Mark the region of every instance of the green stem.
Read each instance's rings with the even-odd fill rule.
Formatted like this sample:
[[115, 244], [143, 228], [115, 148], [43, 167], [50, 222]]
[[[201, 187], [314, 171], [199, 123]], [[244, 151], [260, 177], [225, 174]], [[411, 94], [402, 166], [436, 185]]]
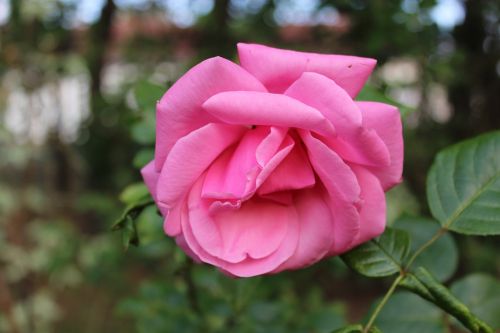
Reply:
[[413, 255], [409, 260], [404, 270], [408, 270], [411, 266], [417, 257], [430, 246], [436, 241], [443, 235], [448, 231], [444, 228], [440, 228], [433, 237], [426, 242], [419, 248], [417, 249]]
[[404, 276], [403, 274], [400, 274], [394, 281], [389, 289], [386, 293], [383, 298], [378, 304], [374, 311], [371, 315], [368, 322], [367, 323], [363, 330], [363, 333], [368, 333], [375, 321], [380, 312], [394, 292]]

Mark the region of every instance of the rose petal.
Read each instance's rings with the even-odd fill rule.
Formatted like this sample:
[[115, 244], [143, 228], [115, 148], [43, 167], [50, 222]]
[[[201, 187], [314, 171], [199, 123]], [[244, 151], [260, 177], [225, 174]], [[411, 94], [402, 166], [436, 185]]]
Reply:
[[185, 207], [184, 200], [180, 200], [182, 201], [174, 207], [170, 209], [166, 210], [166, 213], [162, 211], [162, 213], [165, 217], [163, 225], [164, 231], [168, 236], [175, 237], [181, 233], [181, 215]]
[[344, 160], [368, 166], [383, 167], [387, 167], [391, 164], [389, 150], [383, 141], [373, 129], [360, 128], [356, 133], [352, 133], [348, 138], [344, 138], [340, 137], [336, 138], [326, 138], [325, 141], [327, 145], [337, 152]]
[[146, 185], [151, 195], [156, 202], [156, 197], [158, 178], [159, 180], [160, 173], [157, 172], [154, 165], [154, 161], [150, 161], [148, 164], [141, 169], [141, 174]]
[[321, 187], [313, 188], [297, 192], [294, 201], [298, 216], [299, 222], [299, 239], [297, 247], [292, 257], [274, 271], [277, 272], [288, 269], [295, 269], [307, 266], [312, 264], [323, 258], [329, 251], [332, 246], [334, 232], [333, 219], [329, 206], [325, 202]]
[[256, 129], [247, 131], [238, 144], [234, 149], [229, 149], [214, 162], [208, 170], [203, 187], [202, 194], [202, 198], [227, 199], [242, 199], [248, 195], [250, 195], [255, 188], [255, 179], [260, 169], [256, 157], [256, 152], [257, 148], [269, 133], [269, 128], [261, 127], [257, 127]]
[[376, 60], [368, 58], [364, 58], [352, 56], [310, 53], [278, 49], [256, 44], [248, 44], [238, 43], [238, 53], [241, 66], [247, 70], [262, 82], [270, 92], [275, 92], [279, 93], [283, 92], [296, 80], [305, 72], [314, 72], [322, 74], [333, 80], [348, 93], [351, 97], [355, 97], [361, 89], [375, 66]]
[[[203, 177], [193, 187], [189, 197], [189, 215], [181, 222], [186, 241], [190, 248], [201, 260], [215, 265], [237, 276], [251, 276], [268, 273], [277, 267], [292, 255], [297, 245], [298, 233], [297, 215], [293, 206], [284, 206], [263, 201], [247, 201], [240, 210], [216, 215], [212, 218], [208, 213], [206, 206], [200, 199]], [[261, 241], [266, 238], [266, 242]]]
[[169, 208], [173, 207], [181, 197], [185, 195], [189, 189], [213, 161], [228, 147], [239, 140], [248, 129], [242, 127], [219, 124], [209, 124], [192, 132], [186, 136], [178, 140], [170, 152], [160, 175], [157, 191], [158, 201], [162, 203]]
[[[169, 207], [162, 203], [158, 201], [157, 194], [158, 185], [160, 174], [156, 170], [154, 165], [154, 161], [150, 161], [148, 164], [141, 169], [141, 173], [144, 181], [151, 195], [155, 201], [159, 210], [163, 216], [169, 216]], [[179, 233], [180, 229], [179, 224], [173, 226], [173, 228], [171, 231], [171, 235], [175, 235]]]
[[218, 93], [208, 99], [203, 105], [207, 112], [224, 122], [231, 124], [248, 125], [260, 125], [303, 128], [308, 129], [327, 136], [335, 136], [335, 129], [331, 124], [320, 112], [309, 106], [285, 95], [257, 92], [237, 91]]
[[284, 94], [315, 108], [323, 114], [335, 127], [339, 135], [346, 135], [353, 131], [358, 130], [362, 125], [362, 117], [361, 112], [350, 96], [334, 81], [323, 75], [317, 73], [305, 72], [284, 92]]
[[296, 144], [292, 150], [280, 164], [278, 165], [261, 186], [257, 192], [261, 195], [265, 195], [274, 192], [289, 190], [296, 190], [311, 187], [315, 184], [315, 176], [310, 164], [308, 161], [308, 157], [304, 150], [300, 144]]
[[[289, 215], [287, 207], [264, 201], [249, 200], [241, 205], [240, 209], [211, 215], [205, 202], [201, 201], [199, 191], [195, 186], [189, 197], [189, 218], [194, 237], [203, 249], [209, 254], [222, 260], [234, 263], [242, 261], [249, 257], [257, 259], [267, 256], [278, 248], [286, 234], [287, 230]], [[261, 241], [265, 238], [266, 242]]]
[[295, 142], [290, 135], [286, 134], [279, 147], [275, 154], [264, 164], [262, 170], [258, 175], [256, 181], [256, 188], [258, 189], [265, 181], [270, 175], [288, 155], [291, 152], [295, 145]]
[[404, 153], [401, 118], [400, 114], [397, 108], [387, 104], [375, 102], [356, 102], [362, 111], [364, 125], [376, 131], [378, 135], [384, 142], [388, 149], [390, 157], [390, 165], [387, 167], [372, 167], [368, 169], [378, 177], [385, 191], [401, 182], [402, 176]]
[[201, 105], [210, 97], [220, 92], [234, 90], [257, 91], [266, 91], [262, 84], [251, 75], [239, 66], [221, 57], [216, 57], [208, 59], [193, 67], [185, 74], [166, 92], [157, 105], [155, 163], [156, 168], [159, 172], [170, 150], [180, 138], [212, 121], [213, 117], [202, 110]]
[[300, 135], [307, 149], [310, 162], [317, 174], [321, 179], [329, 193], [337, 195], [341, 199], [348, 202], [355, 203], [359, 201], [360, 188], [355, 175], [349, 166], [340, 158], [336, 152], [332, 150], [320, 140], [314, 137], [308, 131], [301, 131]]
[[335, 196], [330, 194], [328, 198], [325, 198], [326, 203], [327, 201], [333, 218], [334, 229], [333, 234], [334, 239], [332, 243], [332, 246], [328, 255], [331, 256], [340, 254], [352, 248], [352, 246], [359, 232], [360, 227], [359, 214], [357, 209], [357, 205], [340, 200]]
[[348, 165], [332, 150], [322, 142], [312, 136], [309, 132], [301, 131], [300, 134], [307, 148], [310, 162], [328, 193], [328, 198], [326, 199], [331, 210], [334, 222], [334, 229], [333, 234], [334, 240], [329, 254], [337, 254], [346, 250], [353, 242], [359, 230], [359, 215], [356, 207], [359, 203], [360, 188], [355, 175]]
[[386, 203], [384, 191], [378, 179], [369, 171], [362, 167], [356, 166], [351, 166], [356, 175], [361, 188], [361, 196], [362, 204], [359, 211], [360, 219], [360, 228], [358, 236], [352, 245], [354, 247], [369, 240], [378, 236], [383, 233], [386, 223]]
[[289, 228], [281, 246], [273, 253], [267, 257], [260, 259], [247, 258], [246, 260], [236, 263], [230, 263], [221, 260], [208, 254], [197, 242], [192, 233], [191, 227], [187, 221], [183, 219], [183, 232], [187, 243], [191, 251], [203, 261], [219, 268], [227, 275], [239, 277], [250, 277], [270, 273], [291, 256], [296, 248], [298, 239], [298, 223], [296, 219], [291, 219], [289, 222]]
[[256, 154], [256, 158], [260, 166], [264, 167], [278, 151], [284, 140], [288, 131], [288, 129], [271, 126], [270, 129], [269, 135], [261, 142], [257, 148]]
[[326, 139], [328, 144], [344, 159], [360, 164], [376, 166], [388, 166], [390, 163], [390, 156], [386, 146], [382, 140], [374, 130], [367, 129], [362, 126], [362, 115], [358, 106], [347, 93], [332, 80], [321, 74], [306, 72], [288, 88], [285, 94], [313, 107], [321, 112], [336, 128], [338, 135], [336, 138], [331, 137]]

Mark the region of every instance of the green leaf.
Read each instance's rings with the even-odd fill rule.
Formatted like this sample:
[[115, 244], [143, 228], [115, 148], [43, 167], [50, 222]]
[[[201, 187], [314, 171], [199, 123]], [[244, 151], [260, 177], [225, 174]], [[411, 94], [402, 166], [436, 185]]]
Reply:
[[119, 197], [122, 202], [126, 204], [132, 204], [145, 198], [145, 197], [149, 197], [149, 191], [144, 183], [140, 182], [141, 183], [135, 183], [127, 186], [121, 193]]
[[452, 293], [462, 300], [464, 304], [468, 306], [472, 312], [489, 324], [496, 330], [500, 329], [500, 282], [499, 280], [487, 275], [478, 273], [469, 275], [453, 284], [451, 288]]
[[493, 333], [493, 330], [489, 326], [473, 315], [466, 305], [459, 300], [443, 285], [436, 280], [428, 271], [421, 267], [419, 267], [414, 274], [415, 277], [427, 291], [423, 294], [420, 294], [418, 289], [413, 290], [426, 299], [432, 302], [451, 315], [461, 322], [464, 326], [474, 333]]
[[345, 263], [354, 270], [363, 275], [370, 277], [380, 277], [389, 276], [401, 270], [403, 261], [408, 255], [410, 247], [410, 238], [407, 232], [400, 230], [391, 228], [387, 228], [385, 232], [378, 238], [363, 244], [355, 248], [342, 256]]
[[411, 113], [415, 111], [415, 109], [402, 104], [394, 100], [386, 95], [381, 91], [375, 87], [366, 83], [363, 88], [359, 93], [356, 98], [356, 100], [363, 101], [374, 101], [393, 105], [397, 107], [400, 111], [402, 116], [404, 117]]
[[145, 208], [155, 204], [154, 200], [152, 199], [146, 186], [142, 183], [136, 183], [128, 186], [124, 189], [120, 195], [120, 200], [127, 204], [127, 205], [119, 218], [114, 223], [111, 228], [112, 231], [122, 230], [122, 241], [124, 249], [127, 250], [130, 244], [137, 245], [139, 244], [139, 239], [135, 221]]
[[121, 216], [115, 222], [112, 226], [110, 230], [116, 231], [124, 228], [126, 221], [128, 217], [135, 219], [142, 211], [146, 207], [155, 204], [154, 200], [149, 197], [142, 198], [142, 199], [128, 205], [124, 210]]
[[137, 232], [136, 226], [133, 220], [130, 216], [125, 217], [125, 221], [122, 233], [122, 244], [125, 251], [128, 250], [130, 244], [137, 246], [138, 246], [139, 242], [139, 238]]
[[375, 322], [377, 326], [382, 332], [397, 333], [441, 333], [445, 332], [441, 311], [425, 301], [411, 294], [403, 292], [398, 292], [393, 295], [382, 309]]
[[134, 90], [134, 95], [138, 105], [140, 109], [155, 107], [157, 102], [161, 97], [168, 87], [163, 87], [148, 81], [140, 81], [135, 85]]
[[[450, 278], [456, 270], [458, 263], [458, 254], [457, 247], [451, 234], [443, 234], [439, 239], [417, 257], [413, 263], [413, 267], [423, 266], [427, 269], [440, 281], [444, 281]], [[396, 227], [408, 232], [411, 238], [411, 252], [413, 253], [436, 234], [440, 228], [439, 224], [435, 220], [418, 217], [408, 217], [406, 216], [399, 219], [394, 223]]]
[[441, 224], [445, 228], [462, 234], [479, 235], [500, 235], [500, 131], [495, 131], [449, 147], [438, 154], [430, 170], [427, 180], [427, 195], [432, 214]]

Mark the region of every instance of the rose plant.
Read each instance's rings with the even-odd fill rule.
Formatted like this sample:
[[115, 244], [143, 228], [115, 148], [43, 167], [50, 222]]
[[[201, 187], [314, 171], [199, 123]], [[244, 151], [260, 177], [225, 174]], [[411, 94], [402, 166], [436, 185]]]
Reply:
[[[128, 206], [113, 228], [123, 230], [125, 247], [139, 242], [135, 221], [147, 206], [156, 205], [164, 220], [164, 229], [194, 261], [211, 264], [229, 276], [246, 277], [271, 274], [308, 266], [326, 257], [339, 255], [350, 268], [366, 277], [379, 278], [395, 276], [387, 292], [373, 309], [365, 324], [356, 324], [341, 328], [338, 332], [380, 332], [377, 326], [388, 332], [404, 324], [404, 314], [412, 309], [434, 317], [436, 309], [394, 291], [402, 288], [419, 296], [453, 317], [471, 332], [494, 332], [488, 324], [500, 329], [494, 306], [477, 307], [478, 302], [494, 302], [495, 279], [478, 275], [452, 286], [453, 294], [443, 283], [453, 275], [457, 267], [457, 250], [450, 231], [466, 235], [500, 235], [500, 132], [489, 133], [449, 147], [438, 154], [428, 174], [427, 183], [428, 203], [433, 219], [424, 217], [402, 217], [392, 226], [386, 226], [386, 204], [384, 192], [401, 182], [403, 157], [401, 116], [396, 107], [384, 103], [354, 100], [375, 66], [376, 60], [359, 57], [298, 52], [251, 44], [238, 44], [239, 65], [219, 57], [208, 59], [195, 66], [170, 87], [157, 104], [154, 160], [143, 163], [143, 155], [139, 160], [145, 185], [131, 184], [120, 197]], [[142, 130], [135, 133], [141, 143], [144, 138]], [[195, 288], [192, 280], [187, 287]]]

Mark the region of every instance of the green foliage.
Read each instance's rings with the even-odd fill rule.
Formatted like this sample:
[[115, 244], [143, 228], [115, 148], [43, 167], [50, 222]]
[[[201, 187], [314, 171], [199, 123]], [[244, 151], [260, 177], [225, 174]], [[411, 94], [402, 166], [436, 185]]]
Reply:
[[427, 192], [429, 205], [432, 213], [444, 228], [460, 233], [471, 235], [500, 235], [500, 132], [496, 131], [457, 144], [440, 152], [437, 156], [427, 178]]
[[[357, 272], [370, 277], [382, 277], [392, 275], [399, 271], [399, 276], [394, 281], [386, 294], [374, 310], [362, 332], [367, 332], [376, 323], [384, 330], [396, 332], [396, 328], [402, 332], [413, 329], [429, 332], [443, 332], [442, 322], [436, 321], [435, 310], [418, 301], [406, 301], [410, 307], [393, 305], [402, 296], [392, 295], [397, 286], [403, 287], [435, 305], [446, 313], [452, 316], [472, 333], [492, 333], [493, 329], [474, 314], [467, 305], [492, 302], [481, 310], [482, 316], [495, 323], [495, 308], [500, 297], [500, 289], [498, 281], [482, 276], [476, 276], [459, 283], [459, 287], [454, 287], [466, 301], [462, 302], [445, 286], [438, 281], [447, 279], [456, 271], [458, 257], [456, 247], [452, 238], [446, 233], [448, 229], [459, 232], [473, 234], [495, 234], [499, 225], [498, 214], [498, 195], [500, 160], [498, 160], [500, 143], [500, 132], [494, 132], [458, 144], [446, 149], [438, 155], [428, 177], [428, 187], [429, 203], [434, 216], [440, 220], [442, 228], [429, 219], [404, 217], [394, 223], [400, 230], [389, 228], [377, 239], [361, 245], [343, 256], [344, 261]], [[427, 313], [426, 318], [408, 316], [397, 311], [410, 311], [410, 313]], [[438, 276], [436, 279], [429, 270]], [[412, 268], [418, 264], [417, 270]], [[420, 310], [410, 308], [414, 306]]]
[[391, 228], [387, 228], [385, 232], [377, 239], [370, 241], [359, 246], [341, 257], [347, 265], [359, 273], [369, 277], [380, 277], [389, 276], [401, 271], [402, 265], [410, 250], [410, 237], [405, 231]]
[[138, 182], [140, 183], [136, 183], [128, 185], [122, 192], [119, 197], [120, 201], [121, 201], [126, 204], [132, 204], [146, 197], [149, 197], [149, 192], [146, 186], [143, 182]]
[[409, 293], [400, 292], [393, 295], [382, 310], [376, 320], [376, 324], [382, 332], [395, 333], [445, 333], [445, 327], [442, 318], [443, 316], [441, 311], [425, 301]]
[[[192, 332], [240, 332], [244, 333], [261, 332], [297, 332], [328, 333], [346, 324], [344, 307], [340, 304], [326, 301], [321, 290], [311, 284], [302, 297], [296, 293], [294, 284], [279, 277], [266, 277], [247, 279], [234, 279], [226, 277], [211, 267], [199, 265], [194, 266], [184, 259], [170, 261], [172, 273], [166, 276], [172, 283], [166, 285], [163, 279], [154, 280], [142, 285], [137, 295], [122, 302], [117, 310], [121, 316], [133, 316], [136, 320], [136, 331], [151, 333], [169, 331]], [[181, 254], [180, 250], [176, 249], [177, 253]]]
[[122, 224], [120, 225], [122, 230], [122, 244], [125, 251], [128, 250], [129, 245], [139, 246], [139, 238], [134, 220], [129, 216], [131, 215], [127, 215], [124, 220]]
[[500, 282], [495, 278], [491, 276], [479, 273], [475, 273], [467, 276], [453, 283], [451, 287], [451, 292], [461, 299], [466, 306], [470, 308], [472, 312], [489, 324], [496, 330], [500, 329]]
[[416, 293], [425, 299], [433, 303], [454, 317], [458, 320], [473, 333], [493, 333], [492, 329], [473, 314], [471, 312], [468, 307], [459, 300], [443, 285], [438, 282], [428, 271], [421, 267], [419, 267], [413, 276], [419, 283], [419, 288], [407, 288]]
[[124, 189], [120, 195], [120, 200], [127, 205], [126, 206], [123, 212], [111, 228], [113, 231], [122, 230], [122, 241], [123, 247], [126, 251], [130, 245], [139, 246], [139, 236], [137, 231], [136, 220], [141, 214], [146, 207], [154, 205], [154, 201], [150, 196], [148, 189], [143, 183], [136, 183], [128, 186]]
[[[426, 267], [438, 280], [443, 281], [448, 279], [455, 273], [458, 263], [458, 251], [454, 240], [450, 234], [444, 234], [425, 251], [416, 258], [413, 265], [417, 267], [419, 266]], [[411, 253], [414, 253], [440, 230], [439, 224], [433, 220], [419, 217], [402, 217], [395, 222], [396, 227], [406, 231], [411, 236]]]

